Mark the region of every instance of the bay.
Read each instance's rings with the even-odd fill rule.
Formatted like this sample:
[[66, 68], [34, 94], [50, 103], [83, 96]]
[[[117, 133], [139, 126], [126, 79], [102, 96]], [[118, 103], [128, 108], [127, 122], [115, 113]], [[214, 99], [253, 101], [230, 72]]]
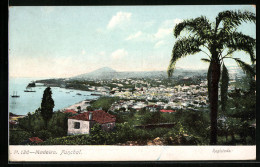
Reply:
[[[27, 112], [33, 112], [40, 107], [43, 94], [43, 90], [44, 91], [46, 87], [45, 86], [35, 87], [31, 89], [37, 91], [35, 92], [24, 92], [25, 89], [26, 91], [26, 86], [32, 81], [34, 81], [40, 79], [46, 79], [44, 78], [9, 78], [9, 89], [8, 102], [9, 112], [11, 112], [18, 115], [25, 115], [29, 113]], [[54, 111], [57, 111], [74, 104], [87, 99], [94, 99], [98, 97], [89, 95], [93, 92], [68, 89], [56, 87], [51, 87], [52, 93], [52, 97], [54, 101], [55, 106], [54, 107]], [[21, 97], [18, 98], [14, 98], [10, 97], [15, 93]], [[82, 95], [77, 95], [77, 93], [79, 93]]]

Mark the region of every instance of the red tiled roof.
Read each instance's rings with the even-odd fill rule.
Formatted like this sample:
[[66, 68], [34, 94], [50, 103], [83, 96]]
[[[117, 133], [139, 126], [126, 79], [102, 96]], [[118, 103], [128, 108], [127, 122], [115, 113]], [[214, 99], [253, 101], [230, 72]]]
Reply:
[[32, 142], [34, 142], [39, 143], [44, 141], [37, 137], [32, 137], [28, 139]]
[[177, 111], [171, 110], [160, 110], [160, 112], [175, 112]]
[[71, 119], [82, 120], [89, 121], [89, 113], [92, 112], [92, 120], [97, 122], [101, 124], [112, 122], [115, 122], [116, 120], [115, 116], [112, 115], [105, 112], [106, 111], [101, 110], [98, 110], [94, 111], [90, 111], [74, 116], [68, 118]]
[[68, 110], [64, 111], [64, 113], [68, 113], [77, 114], [77, 112], [76, 111], [71, 109], [66, 109]]

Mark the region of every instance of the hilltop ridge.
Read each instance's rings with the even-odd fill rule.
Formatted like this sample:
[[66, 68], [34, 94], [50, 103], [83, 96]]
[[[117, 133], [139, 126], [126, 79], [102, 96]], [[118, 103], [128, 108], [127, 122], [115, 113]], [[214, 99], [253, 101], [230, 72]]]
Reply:
[[[166, 71], [129, 71], [119, 72], [109, 67], [103, 67], [101, 68], [100, 68], [91, 72], [86, 73], [72, 77], [72, 79], [113, 79], [132, 78], [154, 78], [152, 77], [160, 78], [164, 78], [168, 77]], [[181, 68], [177, 68], [174, 73], [173, 76], [176, 76], [185, 74], [185, 76], [201, 75], [206, 73], [208, 71], [206, 70], [186, 70]]]

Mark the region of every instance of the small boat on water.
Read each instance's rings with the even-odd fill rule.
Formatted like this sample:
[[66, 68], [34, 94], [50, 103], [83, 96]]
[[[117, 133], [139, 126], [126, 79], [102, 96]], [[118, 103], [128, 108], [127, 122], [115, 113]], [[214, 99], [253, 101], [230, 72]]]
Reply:
[[21, 96], [17, 95], [17, 92], [13, 92], [13, 95], [10, 96], [13, 98], [19, 98]]
[[78, 93], [75, 95], [83, 95], [79, 93]]
[[103, 96], [101, 94], [93, 93], [90, 94], [93, 96]]

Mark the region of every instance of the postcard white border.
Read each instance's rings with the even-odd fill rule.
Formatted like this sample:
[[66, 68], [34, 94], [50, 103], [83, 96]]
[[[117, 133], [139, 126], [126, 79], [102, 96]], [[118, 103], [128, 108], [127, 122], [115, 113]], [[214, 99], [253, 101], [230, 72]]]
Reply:
[[74, 146], [63, 145], [61, 146], [21, 146], [9, 145], [9, 162], [33, 162], [38, 161], [42, 162], [47, 161], [177, 161], [200, 160], [256, 160], [256, 145], [250, 146], [78, 146], [80, 145]]

